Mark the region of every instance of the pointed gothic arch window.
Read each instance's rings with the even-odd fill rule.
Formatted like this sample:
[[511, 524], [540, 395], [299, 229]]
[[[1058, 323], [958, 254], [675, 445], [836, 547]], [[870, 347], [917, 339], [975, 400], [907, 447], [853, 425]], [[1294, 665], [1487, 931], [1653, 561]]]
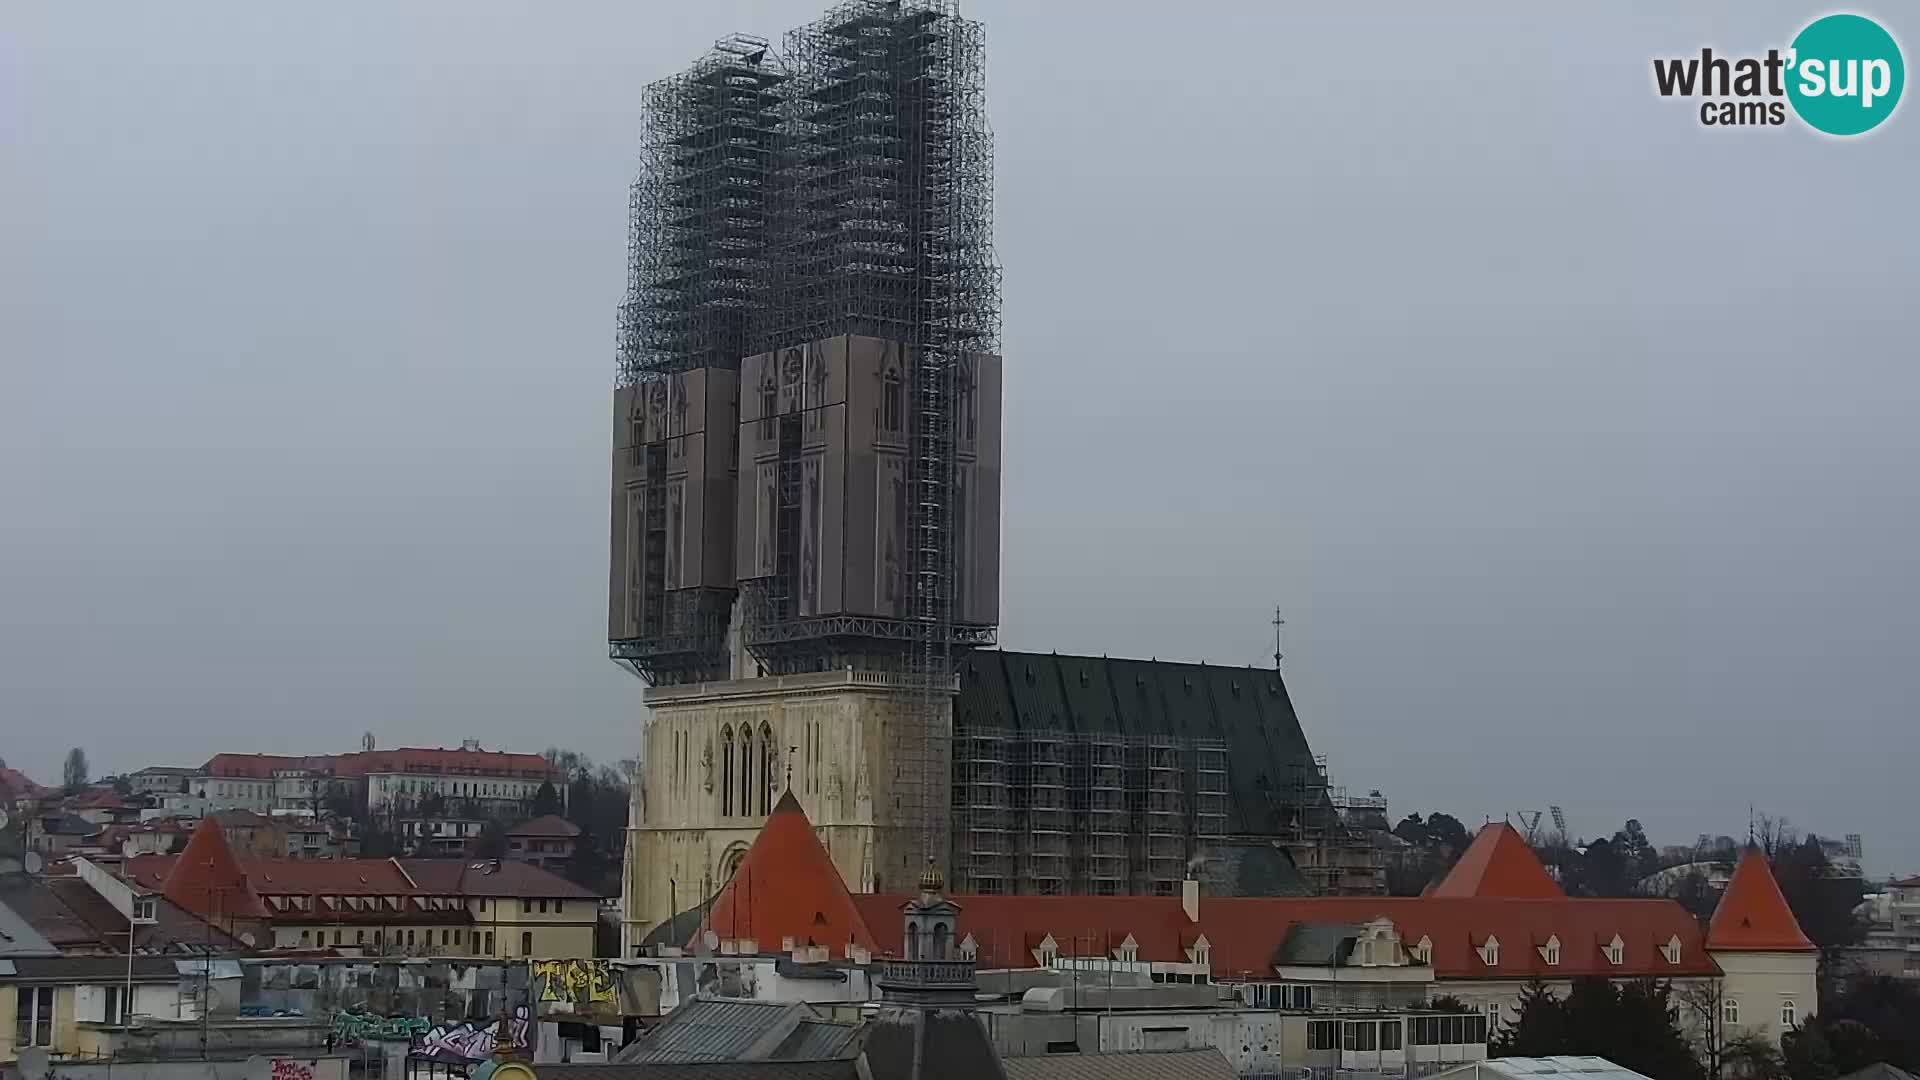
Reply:
[[882, 429], [889, 432], [897, 432], [901, 430], [903, 407], [903, 394], [901, 377], [897, 369], [890, 368], [883, 374], [882, 417]]
[[731, 815], [733, 811], [734, 771], [734, 747], [733, 730], [730, 725], [725, 725], [721, 731], [722, 755], [722, 786], [720, 812], [722, 817]]
[[754, 740], [751, 728], [743, 725], [740, 732], [739, 793], [739, 814], [744, 816], [752, 813], [751, 800], [753, 763], [754, 757]]
[[762, 781], [759, 791], [759, 813], [764, 816], [770, 813], [773, 789], [778, 782], [777, 769], [777, 752], [770, 727], [763, 722], [760, 732], [760, 738], [762, 746]]

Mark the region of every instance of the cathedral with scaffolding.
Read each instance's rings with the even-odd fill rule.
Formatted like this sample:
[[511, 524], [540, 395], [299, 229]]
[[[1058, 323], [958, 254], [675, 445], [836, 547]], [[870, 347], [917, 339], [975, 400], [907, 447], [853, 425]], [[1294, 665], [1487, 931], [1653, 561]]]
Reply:
[[1288, 707], [1267, 717], [1288, 733], [1260, 732], [1261, 714], [1165, 695], [1173, 667], [1147, 675], [1094, 660], [1110, 709], [1051, 674], [1072, 708], [1046, 710], [994, 645], [999, 618], [1001, 439], [1000, 273], [992, 245], [993, 144], [986, 114], [984, 32], [950, 0], [847, 0], [778, 41], [736, 34], [644, 92], [639, 174], [631, 190], [628, 288], [618, 311], [611, 475], [609, 655], [647, 682], [643, 758], [626, 853], [629, 928], [663, 921], [722, 886], [782, 789], [796, 793], [845, 880], [879, 892], [913, 879], [929, 860], [954, 867], [955, 885], [976, 892], [1164, 893], [1203, 869], [1224, 889], [1344, 887], [1314, 863], [1327, 788]]

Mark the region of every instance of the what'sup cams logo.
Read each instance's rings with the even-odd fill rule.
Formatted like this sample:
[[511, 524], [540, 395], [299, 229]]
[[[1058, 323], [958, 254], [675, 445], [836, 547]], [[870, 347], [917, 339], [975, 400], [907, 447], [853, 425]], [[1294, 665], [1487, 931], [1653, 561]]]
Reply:
[[1764, 57], [1723, 57], [1704, 47], [1697, 56], [1653, 59], [1654, 84], [1662, 97], [1700, 98], [1699, 123], [1711, 127], [1785, 125], [1789, 106], [1804, 124], [1835, 137], [1861, 135], [1882, 124], [1896, 109], [1904, 87], [1904, 66], [1900, 47], [1890, 33], [1872, 19], [1852, 14], [1834, 14], [1815, 20], [1800, 31], [1786, 50], [1769, 49]]

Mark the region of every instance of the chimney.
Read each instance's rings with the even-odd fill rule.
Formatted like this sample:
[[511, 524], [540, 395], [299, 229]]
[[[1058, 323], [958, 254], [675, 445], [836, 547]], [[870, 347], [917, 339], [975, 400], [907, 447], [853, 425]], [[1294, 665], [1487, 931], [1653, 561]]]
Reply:
[[1182, 883], [1182, 909], [1189, 922], [1198, 923], [1199, 889], [1198, 881], [1188, 877]]

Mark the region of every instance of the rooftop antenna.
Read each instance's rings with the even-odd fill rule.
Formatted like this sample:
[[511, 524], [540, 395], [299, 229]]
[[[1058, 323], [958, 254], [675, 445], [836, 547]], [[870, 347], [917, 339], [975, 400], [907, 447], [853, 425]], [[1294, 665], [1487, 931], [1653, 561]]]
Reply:
[[1274, 649], [1273, 654], [1275, 670], [1281, 669], [1283, 659], [1282, 638], [1285, 621], [1280, 607], [1276, 605], [1272, 623], [1274, 630]]

